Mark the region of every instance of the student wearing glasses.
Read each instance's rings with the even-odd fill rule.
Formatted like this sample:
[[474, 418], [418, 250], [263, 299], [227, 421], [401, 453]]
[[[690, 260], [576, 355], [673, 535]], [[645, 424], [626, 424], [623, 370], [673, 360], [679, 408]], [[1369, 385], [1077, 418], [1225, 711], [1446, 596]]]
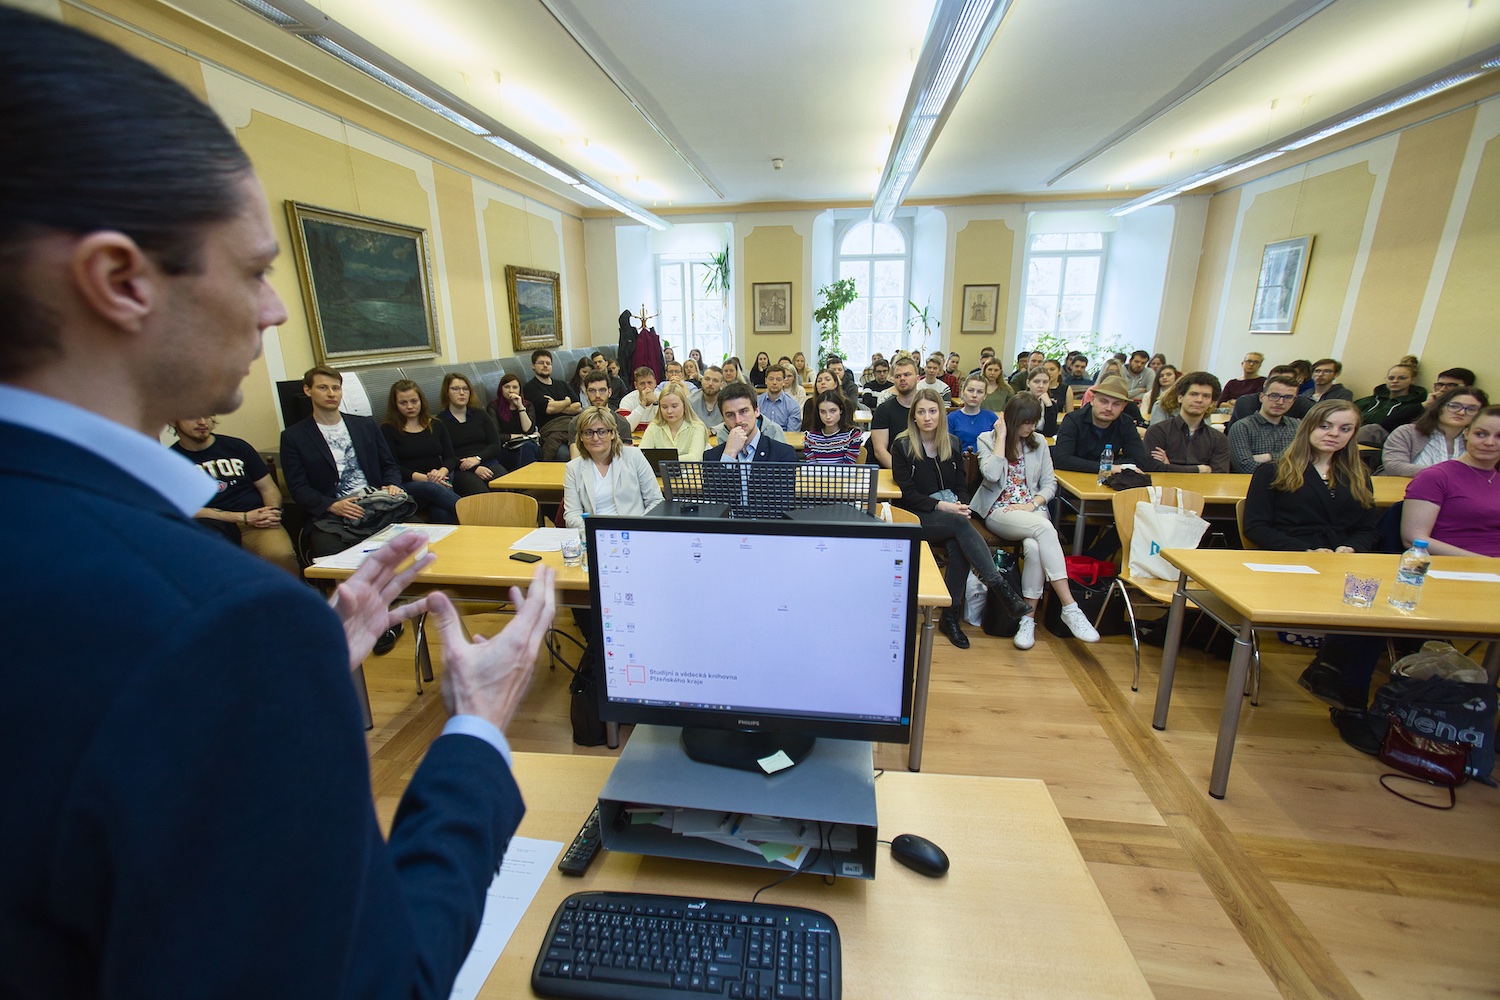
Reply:
[[1330, 399], [1353, 400], [1352, 392], [1337, 381], [1342, 371], [1342, 363], [1329, 357], [1315, 361], [1312, 367], [1313, 388], [1306, 394], [1314, 403]]
[[1424, 468], [1462, 456], [1465, 452], [1466, 432], [1476, 415], [1489, 402], [1486, 394], [1479, 390], [1460, 385], [1433, 396], [1417, 421], [1395, 428], [1383, 444], [1381, 473], [1387, 475], [1413, 477]]
[[593, 406], [579, 415], [575, 440], [581, 456], [568, 462], [564, 477], [564, 524], [570, 528], [582, 528], [585, 515], [598, 513], [637, 516], [663, 501], [662, 494], [650, 465], [640, 450], [634, 447], [623, 447], [616, 426], [614, 413], [604, 406]]
[[1260, 407], [1258, 411], [1232, 425], [1229, 432], [1232, 472], [1243, 474], [1253, 473], [1263, 464], [1274, 463], [1283, 456], [1297, 431], [1299, 420], [1287, 415], [1298, 396], [1299, 385], [1295, 376], [1277, 374], [1267, 379], [1259, 395]]

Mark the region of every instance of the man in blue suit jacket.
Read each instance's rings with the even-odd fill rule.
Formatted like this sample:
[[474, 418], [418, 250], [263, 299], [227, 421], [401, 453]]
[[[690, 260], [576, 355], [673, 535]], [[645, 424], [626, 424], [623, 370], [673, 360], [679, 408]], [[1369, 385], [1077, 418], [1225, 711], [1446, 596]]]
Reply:
[[283, 572], [200, 531], [190, 520], [215, 484], [153, 437], [173, 417], [233, 410], [265, 329], [288, 315], [264, 276], [277, 248], [265, 198], [243, 152], [216, 116], [180, 85], [110, 45], [55, 22], [0, 5], [0, 90], [27, 97], [0, 108], [0, 241], [11, 261], [0, 273], [7, 326], [0, 338], [0, 550], [17, 570], [0, 577], [0, 603], [13, 623], [4, 679], [9, 708], [0, 735], [0, 802], [0, 994], [9, 997], [446, 997], [478, 926], [487, 887], [524, 810], [501, 731], [518, 704], [552, 611], [551, 573], [541, 572], [512, 625], [492, 641], [469, 642], [441, 594], [404, 607], [430, 609], [445, 634], [444, 696], [455, 713], [413, 777], [385, 840], [371, 801], [366, 749], [350, 672], [394, 618], [386, 603], [418, 570], [395, 571], [421, 540], [401, 538], [374, 555], [326, 604]]

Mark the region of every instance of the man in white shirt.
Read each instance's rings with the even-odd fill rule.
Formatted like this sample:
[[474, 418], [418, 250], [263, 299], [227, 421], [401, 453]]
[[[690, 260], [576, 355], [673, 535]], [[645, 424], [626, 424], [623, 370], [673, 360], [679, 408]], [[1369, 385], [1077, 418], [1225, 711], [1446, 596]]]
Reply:
[[633, 378], [635, 389], [624, 397], [619, 407], [624, 413], [625, 419], [634, 429], [650, 423], [656, 413], [659, 399], [655, 374], [650, 368], [642, 366], [634, 371]]

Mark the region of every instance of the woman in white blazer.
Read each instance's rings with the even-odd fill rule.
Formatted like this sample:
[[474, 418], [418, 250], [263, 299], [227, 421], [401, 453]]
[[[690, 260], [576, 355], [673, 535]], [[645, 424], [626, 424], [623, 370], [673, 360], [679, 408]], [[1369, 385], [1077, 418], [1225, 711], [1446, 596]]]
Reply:
[[576, 443], [581, 456], [568, 462], [564, 478], [564, 524], [571, 528], [581, 528], [586, 514], [641, 515], [663, 500], [663, 496], [649, 463], [637, 448], [624, 446], [619, 439], [614, 412], [604, 407], [590, 407], [580, 414], [576, 427]]
[[1100, 638], [1073, 597], [1068, 582], [1065, 559], [1055, 527], [1048, 518], [1047, 507], [1057, 488], [1049, 447], [1035, 429], [1042, 415], [1042, 406], [1035, 395], [1023, 392], [1010, 398], [992, 430], [978, 435], [977, 442], [982, 483], [969, 506], [991, 531], [1002, 538], [1023, 542], [1022, 595], [1032, 610], [1021, 622], [1013, 641], [1018, 650], [1034, 646], [1035, 608], [1043, 592], [1044, 580], [1052, 586], [1061, 605], [1062, 619], [1074, 636], [1086, 642], [1096, 642]]

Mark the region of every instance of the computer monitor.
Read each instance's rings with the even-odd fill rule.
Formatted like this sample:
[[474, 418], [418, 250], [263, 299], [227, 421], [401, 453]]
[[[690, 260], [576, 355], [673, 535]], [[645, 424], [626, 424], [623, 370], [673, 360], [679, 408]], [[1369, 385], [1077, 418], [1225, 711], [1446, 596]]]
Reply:
[[909, 743], [917, 630], [919, 528], [870, 520], [861, 524], [591, 516], [586, 520], [594, 613], [592, 641], [601, 652], [600, 715], [605, 721], [682, 726], [684, 749], [696, 760], [765, 773], [767, 759], [785, 767], [807, 756], [817, 738]]

